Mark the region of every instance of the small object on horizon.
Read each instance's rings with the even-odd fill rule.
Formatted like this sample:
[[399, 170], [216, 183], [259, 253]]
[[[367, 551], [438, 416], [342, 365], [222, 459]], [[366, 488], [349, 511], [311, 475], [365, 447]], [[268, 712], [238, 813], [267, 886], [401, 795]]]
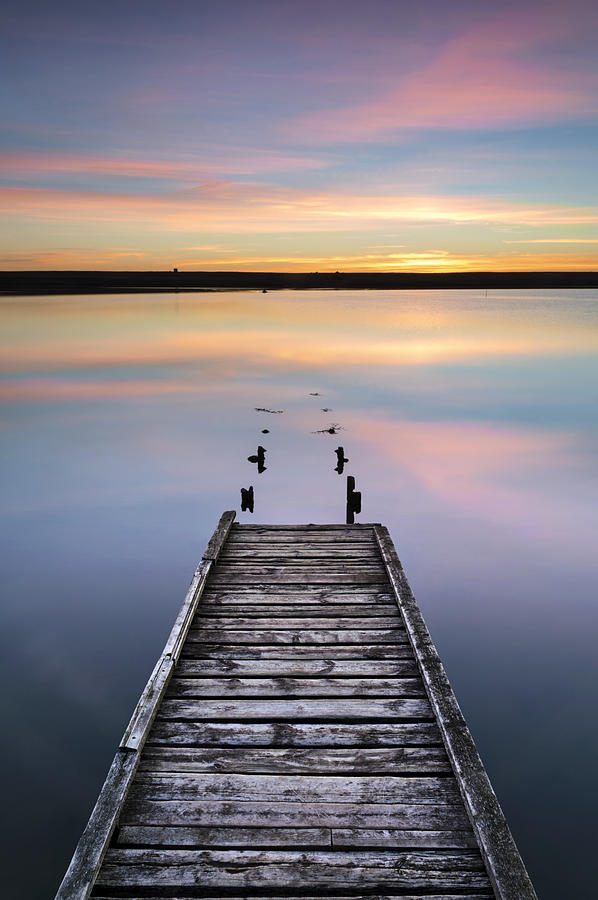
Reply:
[[263, 412], [273, 414], [280, 414], [284, 413], [284, 410], [275, 409], [263, 408], [255, 407], [254, 410], [258, 412]]
[[309, 396], [321, 396], [320, 392], [311, 392], [310, 391]]
[[317, 431], [311, 432], [314, 434], [329, 434], [333, 435], [338, 433], [341, 430], [343, 430], [342, 426], [336, 423], [332, 423], [331, 425], [326, 428], [315, 430]]
[[334, 470], [340, 475], [342, 475], [344, 470], [344, 464], [350, 460], [344, 456], [344, 447], [339, 446], [335, 451], [337, 458], [337, 464]]
[[175, 267], [172, 271], [174, 272], [172, 273], [178, 274], [179, 269]]
[[260, 445], [257, 449], [257, 454], [252, 455], [247, 458], [249, 462], [253, 463], [257, 463], [257, 470], [259, 474], [260, 474], [268, 468], [264, 465], [265, 461], [265, 456], [266, 450]]
[[355, 476], [347, 476], [347, 491], [346, 514], [346, 524], [354, 524], [354, 516], [361, 512], [361, 492], [355, 491]]
[[262, 434], [266, 434], [270, 433], [269, 430], [270, 429], [262, 429]]
[[266, 294], [268, 292], [266, 288], [263, 288], [262, 291], [263, 294]]
[[241, 511], [243, 512], [248, 511], [253, 514], [254, 510], [254, 490], [252, 484], [248, 489], [242, 488], [240, 489], [241, 493]]
[[322, 408], [322, 411], [326, 413], [332, 411], [334, 411], [330, 408]]

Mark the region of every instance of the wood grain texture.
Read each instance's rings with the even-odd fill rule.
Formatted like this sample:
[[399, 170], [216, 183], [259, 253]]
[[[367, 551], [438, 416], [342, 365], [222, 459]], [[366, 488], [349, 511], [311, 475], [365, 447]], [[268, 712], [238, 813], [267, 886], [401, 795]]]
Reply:
[[146, 745], [139, 772], [217, 772], [271, 774], [413, 774], [452, 774], [444, 748], [418, 747], [349, 749], [329, 748], [310, 748], [306, 750], [261, 747], [257, 748], [245, 747], [234, 749], [222, 747], [214, 749], [172, 747], [150, 747]]
[[351, 571], [344, 571], [337, 567], [325, 571], [317, 568], [310, 571], [296, 567], [294, 570], [289, 567], [283, 569], [274, 567], [256, 567], [251, 571], [243, 571], [237, 568], [230, 567], [213, 573], [211, 581], [211, 586], [240, 584], [247, 585], [260, 585], [266, 582], [272, 585], [289, 583], [309, 585], [314, 584], [355, 585], [359, 584], [368, 585], [383, 584], [387, 580], [382, 570], [375, 567], [364, 568]]
[[253, 605], [269, 609], [275, 605], [316, 605], [326, 607], [340, 605], [365, 605], [368, 609], [378, 604], [387, 606], [396, 602], [394, 596], [384, 587], [355, 585], [334, 587], [313, 585], [283, 585], [263, 586], [259, 588], [237, 585], [233, 587], [209, 585], [202, 597], [202, 610], [209, 605], [239, 605], [246, 606]]
[[404, 630], [402, 622], [398, 614], [388, 616], [376, 615], [364, 616], [362, 612], [361, 617], [349, 617], [348, 619], [330, 614], [326, 616], [306, 617], [287, 616], [281, 621], [279, 617], [273, 616], [236, 616], [230, 615], [220, 616], [216, 619], [202, 616], [192, 624], [192, 632], [214, 628], [234, 631], [247, 629], [254, 630], [292, 630], [308, 631], [312, 629], [335, 629], [352, 630], [359, 629], [364, 630], [374, 629], [397, 628]]
[[271, 545], [267, 547], [260, 543], [250, 547], [238, 544], [227, 547], [220, 555], [220, 564], [235, 564], [249, 560], [254, 561], [279, 559], [285, 562], [294, 561], [298, 562], [343, 561], [362, 563], [367, 560], [379, 563], [381, 558], [377, 544], [373, 541], [370, 545], [362, 544], [356, 547], [348, 548], [339, 545], [305, 544], [299, 548], [296, 543], [284, 547]]
[[324, 720], [362, 720], [427, 719], [432, 718], [432, 710], [427, 699], [388, 699], [372, 698], [351, 698], [308, 699], [230, 699], [210, 700], [206, 699], [186, 700], [164, 699], [157, 715], [161, 719], [226, 720], [247, 721], [262, 720], [266, 721], [305, 720], [315, 719]]
[[[473, 895], [468, 892], [456, 894], [439, 893], [435, 890], [433, 894], [423, 893], [413, 894], [400, 893], [401, 900], [495, 900], [495, 895], [477, 891]], [[335, 892], [333, 900], [397, 900], [397, 894], [385, 895], [378, 890], [374, 899], [371, 894], [366, 895], [361, 893], [353, 894], [349, 897], [340, 897]], [[94, 893], [94, 900], [122, 900], [123, 895], [117, 887], [117, 893], [112, 893], [110, 887], [103, 887], [100, 893]], [[256, 893], [248, 894], [237, 890], [234, 894], [234, 900], [256, 900]], [[212, 891], [201, 891], [202, 900], [222, 900], [222, 893], [216, 897]], [[189, 894], [185, 897], [176, 896], [170, 890], [167, 895], [168, 900], [189, 900]], [[288, 900], [289, 894], [283, 897], [279, 894], [275, 896], [269, 893], [268, 900]], [[311, 896], [301, 893], [301, 900], [322, 900], [322, 894], [318, 897]], [[131, 900], [131, 893], [125, 895]], [[132, 900], [142, 900], [134, 896]], [[154, 900], [155, 894], [150, 899]]]
[[380, 804], [415, 804], [460, 803], [460, 797], [454, 779], [434, 776], [420, 777], [387, 776], [277, 775], [226, 773], [164, 773], [138, 772], [130, 791], [130, 797], [137, 799], [170, 800], [173, 795], [182, 800], [194, 800], [199, 799], [244, 802], [281, 802], [326, 803], [332, 796], [337, 803], [357, 804], [361, 803]]
[[131, 797], [127, 801], [120, 818], [121, 824], [150, 825], [193, 825], [229, 827], [313, 827], [346, 828], [388, 828], [391, 822], [393, 827], [411, 830], [463, 830], [470, 826], [463, 804], [425, 803], [396, 803], [392, 804], [374, 803], [350, 803], [290, 801], [245, 802], [203, 800], [173, 800], [139, 799]]
[[98, 885], [122, 885], [134, 887], [158, 886], [207, 887], [233, 888], [237, 887], [296, 888], [341, 889], [348, 886], [360, 887], [365, 883], [397, 889], [444, 889], [451, 888], [488, 889], [489, 882], [478, 854], [465, 851], [458, 852], [440, 851], [433, 854], [427, 851], [379, 852], [297, 852], [273, 850], [200, 851], [173, 849], [110, 849], [98, 881]]
[[439, 729], [435, 722], [404, 722], [355, 724], [330, 722], [324, 723], [277, 722], [273, 723], [251, 722], [229, 722], [209, 723], [198, 721], [173, 721], [156, 719], [148, 740], [152, 745], [220, 747], [288, 747], [304, 748], [325, 747], [340, 747], [367, 748], [415, 746], [442, 746]]
[[[332, 845], [331, 830], [327, 828], [262, 828], [256, 827], [242, 828], [143, 826], [124, 825], [120, 828], [116, 842], [117, 846], [146, 846], [180, 847], [261, 848], [265, 847], [288, 848], [317, 847], [321, 849], [330, 849]], [[439, 834], [451, 834], [451, 832], [443, 832]]]
[[236, 630], [219, 628], [203, 622], [200, 626], [189, 631], [186, 643], [226, 644], [229, 648], [237, 644], [258, 645], [263, 647], [278, 644], [307, 645], [352, 644], [363, 645], [392, 644], [404, 644], [408, 643], [405, 631], [402, 626], [363, 630], [346, 628], [328, 629], [323, 628], [299, 630], [273, 629], [262, 630], [256, 629]]
[[401, 623], [400, 615], [395, 604], [366, 604], [361, 603], [347, 604], [314, 604], [297, 602], [282, 604], [248, 604], [214, 601], [201, 603], [196, 618], [196, 624], [200, 618], [206, 622], [216, 619], [226, 619], [230, 617], [242, 617], [254, 619], [265, 618], [271, 620], [276, 619], [299, 618], [303, 619], [339, 617], [343, 620], [342, 625], [351, 626], [352, 622], [345, 622], [347, 618], [362, 618], [375, 619], [379, 617], [387, 617], [393, 619], [393, 623]]
[[[468, 892], [456, 894], [434, 891], [433, 894], [426, 893], [408, 894], [401, 892], [400, 896], [401, 900], [495, 900], [495, 894], [476, 891], [474, 895]], [[334, 896], [335, 900], [397, 900], [397, 894], [390, 896], [377, 891], [374, 898], [371, 894], [353, 893], [350, 897], [346, 896], [340, 897], [336, 892]], [[122, 900], [123, 895], [117, 887], [115, 894], [109, 887], [103, 887], [100, 892], [94, 893], [94, 900]], [[234, 894], [234, 900], [256, 900], [256, 893], [248, 894], [237, 890]], [[222, 895], [215, 896], [213, 892], [201, 891], [201, 900], [222, 900]], [[144, 900], [163, 900], [164, 894], [148, 893], [144, 891]], [[189, 900], [189, 894], [184, 898], [169, 891], [167, 895], [168, 900]], [[289, 894], [282, 897], [279, 893], [275, 896], [268, 892], [268, 900], [288, 900]], [[301, 900], [322, 900], [322, 894], [318, 897], [301, 893]], [[124, 896], [131, 897], [130, 893]], [[136, 896], [133, 900], [139, 900]]]
[[385, 660], [345, 659], [338, 660], [322, 659], [226, 659], [181, 659], [176, 669], [176, 676], [204, 678], [224, 676], [262, 678], [274, 677], [307, 678], [347, 677], [352, 678], [386, 678], [395, 676], [401, 678], [414, 678], [419, 676], [419, 670], [415, 660]]
[[281, 677], [268, 679], [260, 678], [186, 678], [178, 677], [171, 680], [166, 696], [168, 699], [191, 698], [204, 698], [208, 699], [229, 698], [241, 699], [250, 698], [273, 698], [280, 699], [303, 698], [342, 698], [387, 697], [391, 698], [408, 697], [426, 697], [421, 678], [367, 679], [334, 678], [298, 679]]
[[354, 659], [357, 653], [365, 660], [389, 660], [414, 659], [413, 651], [409, 642], [400, 643], [395, 640], [389, 643], [372, 646], [365, 646], [357, 641], [353, 643], [326, 644], [322, 643], [301, 645], [286, 643], [268, 645], [263, 642], [258, 644], [237, 644], [213, 643], [200, 641], [194, 642], [188, 638], [182, 653], [183, 659], [211, 659], [224, 660], [228, 658], [241, 659], [245, 658], [262, 659], [280, 659], [282, 655], [287, 660], [320, 660], [323, 656], [330, 661], [349, 659]]
[[125, 825], [119, 831], [116, 842], [116, 846], [161, 847], [206, 847], [229, 848], [238, 847], [254, 849], [267, 847], [297, 849], [301, 848], [338, 849], [356, 849], [385, 848], [390, 850], [413, 848], [438, 849], [475, 849], [477, 845], [471, 829], [448, 831], [430, 830], [370, 829], [288, 828], [245, 828], [142, 826]]

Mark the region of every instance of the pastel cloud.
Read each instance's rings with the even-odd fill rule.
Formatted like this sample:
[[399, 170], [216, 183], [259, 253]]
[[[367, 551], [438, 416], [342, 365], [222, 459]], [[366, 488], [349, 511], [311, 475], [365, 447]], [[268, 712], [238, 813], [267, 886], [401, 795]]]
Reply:
[[517, 224], [529, 226], [591, 224], [598, 223], [598, 208], [562, 204], [517, 202], [488, 197], [454, 196], [365, 195], [284, 187], [274, 185], [212, 179], [205, 181], [192, 190], [155, 194], [108, 193], [10, 187], [0, 188], [0, 213], [39, 220], [64, 220], [97, 222], [135, 220], [144, 228], [151, 227], [184, 231], [191, 229], [240, 233], [249, 229], [253, 231], [358, 230], [379, 227], [380, 223], [472, 223]]
[[0, 403], [47, 402], [51, 403], [71, 401], [76, 402], [88, 402], [92, 400], [111, 400], [199, 393], [203, 391], [200, 385], [182, 381], [132, 380], [81, 381], [56, 378], [27, 378], [18, 381], [0, 382]]
[[456, 129], [496, 128], [575, 119], [596, 114], [598, 79], [583, 72], [556, 69], [534, 58], [537, 46], [556, 38], [571, 27], [561, 13], [554, 19], [547, 8], [544, 23], [524, 12], [505, 14], [482, 25], [476, 26], [449, 40], [436, 55], [416, 71], [399, 78], [397, 86], [368, 102], [319, 112], [294, 119], [283, 126], [284, 133], [307, 144], [340, 141], [370, 140], [402, 130], [447, 128]]
[[202, 147], [201, 152], [194, 157], [167, 159], [149, 159], [125, 156], [99, 156], [48, 152], [0, 153], [0, 167], [6, 174], [29, 177], [41, 174], [84, 174], [94, 176], [114, 176], [130, 178], [160, 179], [179, 181], [185, 183], [196, 183], [207, 176], [218, 176], [310, 170], [319, 168], [327, 164], [325, 161], [302, 155], [242, 147]]

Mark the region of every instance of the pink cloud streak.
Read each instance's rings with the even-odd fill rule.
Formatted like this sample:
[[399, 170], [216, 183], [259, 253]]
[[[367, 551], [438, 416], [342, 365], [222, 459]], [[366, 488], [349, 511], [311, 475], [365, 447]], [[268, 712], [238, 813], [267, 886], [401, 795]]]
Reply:
[[120, 177], [176, 180], [188, 183], [194, 183], [208, 176], [250, 174], [316, 169], [325, 166], [326, 162], [305, 156], [241, 148], [219, 148], [194, 159], [164, 160], [118, 157], [97, 157], [79, 154], [39, 153], [0, 153], [0, 166], [5, 172], [22, 176], [51, 173], [58, 174], [77, 174], [81, 173], [98, 176], [112, 175]]
[[508, 201], [490, 197], [458, 196], [361, 195], [313, 191], [262, 184], [211, 179], [192, 190], [150, 195], [68, 191], [49, 189], [7, 187], [0, 189], [0, 213], [39, 220], [86, 221], [97, 222], [135, 220], [145, 231], [157, 228], [179, 231], [198, 230], [241, 233], [250, 228], [253, 232], [326, 230], [337, 231], [379, 228], [381, 223], [452, 223], [516, 224], [529, 226], [591, 224], [598, 222], [598, 212], [596, 208]]
[[469, 129], [501, 127], [525, 123], [529, 124], [570, 119], [594, 114], [598, 111], [596, 78], [577, 73], [552, 70], [534, 58], [537, 46], [555, 38], [564, 27], [562, 14], [541, 24], [524, 13], [512, 13], [471, 29], [449, 41], [433, 60], [419, 70], [403, 78], [397, 87], [370, 102], [317, 113], [295, 119], [283, 127], [285, 134], [309, 143], [371, 139], [397, 130], [442, 128]]

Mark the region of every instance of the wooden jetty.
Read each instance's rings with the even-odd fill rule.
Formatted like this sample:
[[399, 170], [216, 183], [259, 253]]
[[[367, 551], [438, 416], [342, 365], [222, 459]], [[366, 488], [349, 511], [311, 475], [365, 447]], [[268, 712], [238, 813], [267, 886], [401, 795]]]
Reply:
[[57, 895], [57, 900], [136, 898], [365, 898], [418, 900], [535, 900], [536, 896], [387, 531], [380, 525], [239, 526], [230, 512], [223, 515], [197, 569], [176, 623], [130, 721], [99, 797]]

